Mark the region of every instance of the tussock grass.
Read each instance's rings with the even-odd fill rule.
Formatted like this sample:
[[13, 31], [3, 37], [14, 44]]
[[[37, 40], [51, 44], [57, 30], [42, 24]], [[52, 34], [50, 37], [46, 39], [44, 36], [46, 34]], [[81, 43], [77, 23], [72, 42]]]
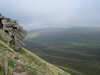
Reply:
[[[20, 59], [20, 63], [26, 67], [24, 67], [25, 69], [26, 70], [33, 73], [33, 75], [45, 75], [43, 74], [50, 75], [70, 75], [70, 74], [57, 67], [56, 66], [49, 63], [42, 59], [38, 56], [28, 50], [24, 48], [22, 48], [21, 52], [19, 52], [21, 51], [17, 52], [10, 47], [8, 47], [10, 46], [1, 40], [0, 41], [0, 45], [1, 45], [6, 48], [7, 48], [8, 51], [18, 58], [19, 61]], [[16, 59], [9, 59], [9, 62], [8, 60], [10, 68], [14, 68], [14, 62], [15, 64], [14, 60]], [[25, 62], [27, 63], [24, 63]]]

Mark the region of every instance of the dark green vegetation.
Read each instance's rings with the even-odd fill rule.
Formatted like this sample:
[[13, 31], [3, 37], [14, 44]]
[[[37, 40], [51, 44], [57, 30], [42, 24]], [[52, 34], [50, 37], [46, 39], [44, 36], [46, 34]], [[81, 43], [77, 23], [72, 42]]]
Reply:
[[12, 68], [14, 68], [14, 61], [10, 59], [8, 61], [8, 65]]
[[31, 31], [27, 38], [26, 39], [25, 44], [26, 42], [26, 47], [30, 49], [38, 55], [51, 63], [52, 63], [58, 66], [68, 72], [72, 73], [74, 75], [99, 75], [100, 73], [100, 28], [94, 27], [89, 28], [87, 27], [82, 27], [84, 28], [78, 27], [80, 28], [70, 28], [66, 29], [60, 28], [51, 28]]
[[27, 66], [26, 64], [25, 69], [31, 72], [35, 75], [37, 75], [37, 73], [36, 69], [35, 69], [30, 66]]

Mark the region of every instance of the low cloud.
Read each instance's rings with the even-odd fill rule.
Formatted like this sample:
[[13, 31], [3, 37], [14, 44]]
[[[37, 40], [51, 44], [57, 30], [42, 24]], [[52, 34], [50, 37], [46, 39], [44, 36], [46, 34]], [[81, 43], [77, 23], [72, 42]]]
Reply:
[[13, 18], [13, 19], [17, 19], [21, 25], [22, 24], [26, 29], [29, 28], [27, 29], [32, 29], [46, 27], [64, 27], [81, 26], [100, 26], [100, 1], [98, 0], [1, 0], [0, 3], [0, 10], [3, 15], [6, 16]]

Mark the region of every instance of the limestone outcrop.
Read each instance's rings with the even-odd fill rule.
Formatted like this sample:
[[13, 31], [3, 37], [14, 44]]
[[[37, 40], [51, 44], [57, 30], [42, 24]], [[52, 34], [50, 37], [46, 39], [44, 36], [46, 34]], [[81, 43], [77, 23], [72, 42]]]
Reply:
[[1, 34], [0, 37], [1, 35], [3, 39], [5, 39], [8, 44], [13, 48], [16, 50], [20, 50], [24, 45], [24, 39], [27, 33], [23, 28], [23, 27], [20, 26], [17, 21], [12, 20], [9, 18], [3, 17], [5, 16], [0, 15], [0, 33], [2, 33], [2, 35]]

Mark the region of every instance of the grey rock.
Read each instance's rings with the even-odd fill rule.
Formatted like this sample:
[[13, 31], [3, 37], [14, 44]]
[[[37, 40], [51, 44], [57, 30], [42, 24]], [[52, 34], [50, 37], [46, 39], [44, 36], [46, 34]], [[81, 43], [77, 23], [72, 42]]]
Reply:
[[17, 21], [14, 21], [9, 18], [6, 18], [1, 15], [0, 16], [0, 32], [4, 35], [2, 35], [4, 39], [8, 42], [11, 47], [17, 50], [22, 48], [24, 45], [24, 39], [27, 33], [23, 28], [23, 27], [20, 26]]

